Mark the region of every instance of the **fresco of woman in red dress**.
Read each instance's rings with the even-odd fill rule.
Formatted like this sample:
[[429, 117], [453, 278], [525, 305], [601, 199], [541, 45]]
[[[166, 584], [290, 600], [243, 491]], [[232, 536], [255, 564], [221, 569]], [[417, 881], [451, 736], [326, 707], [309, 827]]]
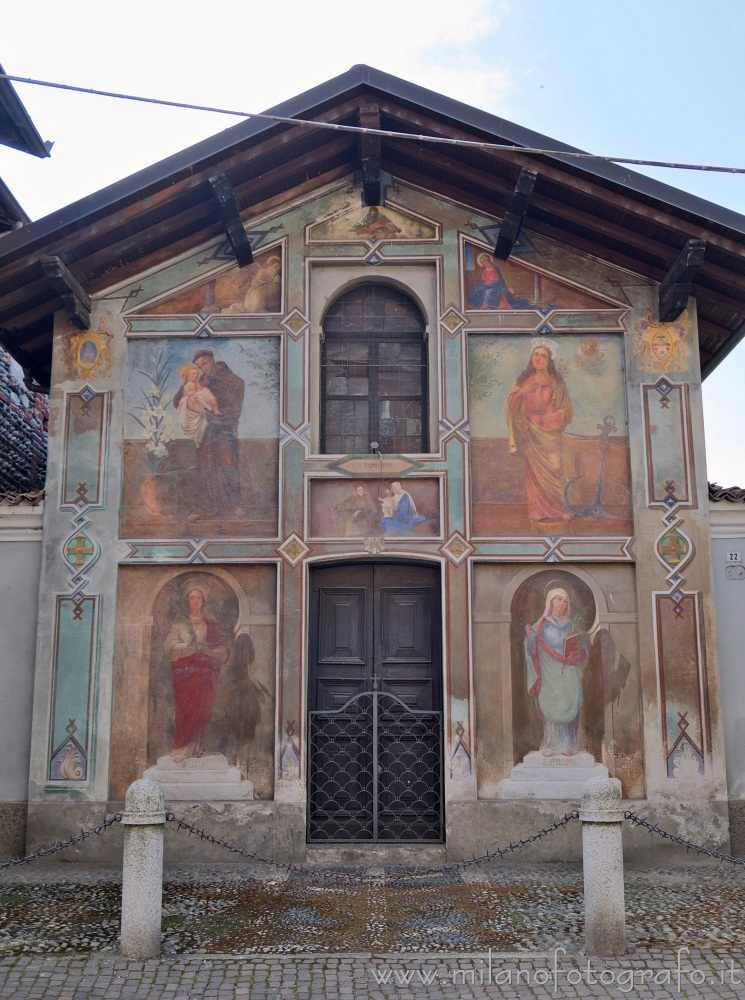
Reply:
[[172, 667], [175, 709], [175, 731], [173, 745], [172, 758], [175, 764], [194, 757], [203, 756], [205, 752], [204, 733], [211, 720], [220, 672], [230, 657], [230, 646], [206, 607], [207, 597], [204, 586], [187, 584], [183, 599], [184, 613], [175, 617], [166, 640], [165, 653]]
[[564, 432], [573, 417], [572, 407], [565, 381], [554, 366], [559, 344], [546, 338], [534, 338], [531, 343], [532, 351], [529, 364], [518, 377], [506, 400], [505, 413], [509, 435], [509, 454], [523, 458], [527, 497], [528, 513], [531, 521], [552, 520], [570, 520], [572, 516], [564, 502], [565, 477], [563, 468], [564, 448]]

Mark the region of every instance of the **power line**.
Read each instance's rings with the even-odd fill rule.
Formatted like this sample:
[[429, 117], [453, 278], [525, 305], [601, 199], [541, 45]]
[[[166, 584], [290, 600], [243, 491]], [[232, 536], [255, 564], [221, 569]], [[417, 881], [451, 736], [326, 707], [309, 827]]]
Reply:
[[434, 144], [442, 144], [467, 148], [517, 153], [641, 166], [734, 174], [745, 174], [745, 168], [661, 161], [613, 156], [604, 156], [578, 151], [537, 148], [401, 132], [272, 115], [264, 113], [249, 112], [102, 90], [0, 73], [0, 80], [44, 87], [66, 91], [181, 109], [201, 111], [249, 119], [255, 119], [302, 127], [307, 127]]

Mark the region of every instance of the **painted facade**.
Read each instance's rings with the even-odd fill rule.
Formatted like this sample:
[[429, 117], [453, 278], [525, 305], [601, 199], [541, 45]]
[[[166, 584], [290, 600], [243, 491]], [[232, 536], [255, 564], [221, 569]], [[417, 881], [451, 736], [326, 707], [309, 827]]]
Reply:
[[[41, 842], [74, 802], [80, 820], [122, 801], [128, 783], [146, 773], [163, 781], [170, 801], [285, 857], [305, 856], [309, 771], [309, 640], [317, 610], [310, 596], [316, 566], [425, 565], [437, 568], [440, 589], [435, 629], [443, 660], [434, 684], [441, 686], [442, 839], [451, 858], [477, 853], [531, 830], [576, 798], [579, 779], [604, 767], [636, 809], [694, 838], [722, 845], [728, 837], [726, 777], [713, 602], [695, 307], [673, 324], [655, 322], [656, 284], [526, 230], [510, 261], [496, 263], [484, 234], [500, 221], [403, 182], [392, 183], [380, 208], [365, 208], [350, 176], [250, 220], [256, 263], [241, 270], [220, 238], [96, 294], [88, 333], [57, 315], [29, 806], [29, 845]], [[409, 453], [322, 454], [324, 318], [339, 295], [367, 283], [410, 296], [423, 316], [426, 371], [425, 451]], [[347, 359], [344, 388], [369, 374]], [[380, 420], [406, 419], [384, 400]]]

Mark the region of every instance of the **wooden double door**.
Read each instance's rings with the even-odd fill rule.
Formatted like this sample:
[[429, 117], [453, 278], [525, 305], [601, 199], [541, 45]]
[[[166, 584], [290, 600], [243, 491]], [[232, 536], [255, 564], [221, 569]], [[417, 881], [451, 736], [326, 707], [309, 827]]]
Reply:
[[442, 752], [442, 684], [440, 574], [436, 567], [391, 563], [368, 563], [318, 568], [312, 573], [308, 703], [308, 841], [313, 842], [371, 841], [376, 842], [441, 841], [443, 837]]

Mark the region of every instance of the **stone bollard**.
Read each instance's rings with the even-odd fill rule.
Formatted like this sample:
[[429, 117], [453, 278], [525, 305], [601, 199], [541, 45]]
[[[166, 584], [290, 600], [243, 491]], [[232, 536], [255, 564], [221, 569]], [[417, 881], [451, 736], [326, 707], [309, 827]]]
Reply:
[[161, 948], [161, 930], [164, 826], [166, 820], [164, 791], [156, 781], [141, 779], [132, 783], [127, 791], [122, 822], [125, 826], [124, 841], [121, 931], [121, 952], [123, 956], [137, 960], [146, 960], [159, 957]]
[[588, 955], [603, 956], [619, 956], [626, 953], [624, 883], [622, 832], [621, 786], [617, 779], [593, 777], [582, 788], [581, 809], [585, 912], [586, 949]]

